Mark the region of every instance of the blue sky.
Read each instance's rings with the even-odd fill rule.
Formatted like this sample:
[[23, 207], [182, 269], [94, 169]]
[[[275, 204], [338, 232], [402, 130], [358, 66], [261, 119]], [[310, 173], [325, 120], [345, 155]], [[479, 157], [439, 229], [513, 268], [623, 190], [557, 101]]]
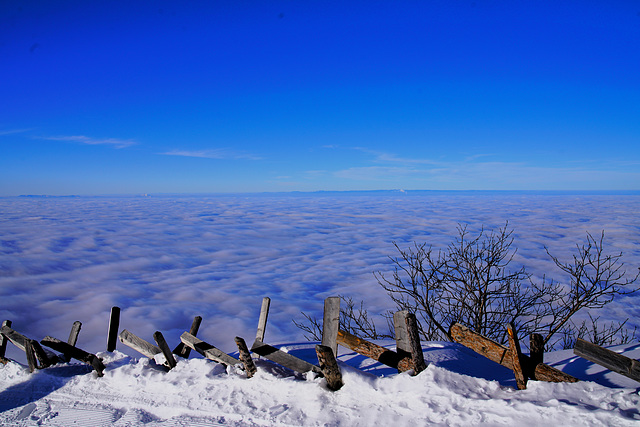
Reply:
[[640, 178], [640, 3], [628, 1], [501, 2], [481, 1], [361, 2], [304, 1], [132, 2], [2, 2], [0, 14], [0, 195], [231, 192], [400, 189], [460, 190], [639, 190]]

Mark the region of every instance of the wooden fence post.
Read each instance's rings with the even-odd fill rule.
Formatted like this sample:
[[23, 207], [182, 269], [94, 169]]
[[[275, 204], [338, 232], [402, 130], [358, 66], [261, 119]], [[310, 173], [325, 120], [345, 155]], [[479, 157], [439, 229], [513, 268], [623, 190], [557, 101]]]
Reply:
[[536, 333], [532, 333], [530, 336], [530, 354], [531, 362], [534, 366], [540, 363], [544, 363], [544, 352], [543, 335]]
[[120, 319], [120, 308], [116, 306], [111, 308], [109, 326], [108, 330], [107, 351], [112, 353], [116, 348], [116, 344], [118, 336], [119, 323]]
[[[181, 341], [173, 351], [173, 353], [188, 360], [191, 350], [191, 349], [183, 343]], [[193, 321], [189, 332], [191, 335], [196, 336], [198, 332], [202, 320], [202, 316], [195, 316]]]
[[337, 355], [337, 336], [339, 328], [340, 304], [340, 297], [330, 297], [325, 299], [324, 306], [322, 340], [322, 345], [332, 349], [334, 356]]
[[35, 341], [28, 339], [26, 339], [24, 343], [26, 356], [29, 368], [29, 372], [32, 373], [36, 370], [37, 366], [35, 351], [33, 343]]
[[260, 314], [257, 331], [256, 336], [256, 340], [261, 341], [259, 342], [264, 342], [264, 338], [265, 334], [268, 315], [269, 311], [270, 303], [270, 297], [263, 297], [262, 304]]
[[513, 366], [517, 387], [520, 390], [526, 389], [526, 385], [527, 379], [524, 373], [523, 366], [524, 365], [518, 338], [516, 333], [514, 324], [510, 323], [507, 327], [508, 338], [509, 342], [509, 351]]
[[402, 310], [394, 313], [393, 320], [396, 344], [396, 352], [403, 358], [407, 357], [411, 358], [411, 346], [409, 340], [408, 333], [406, 325], [406, 318], [409, 313], [407, 310]]
[[166, 360], [166, 362], [170, 370], [176, 366], [176, 362], [170, 349], [165, 339], [160, 331], [156, 331], [153, 335], [154, 340], [164, 355]]
[[36, 368], [45, 368], [59, 361], [56, 355], [43, 349], [37, 341], [28, 338], [12, 329], [8, 325], [3, 325], [0, 331], [5, 338], [10, 341], [20, 349], [26, 352], [29, 358], [29, 352], [27, 352], [27, 344], [30, 344], [33, 350], [32, 352], [40, 363], [40, 367], [36, 365]]
[[332, 349], [330, 347], [323, 345], [317, 345], [315, 346], [320, 368], [327, 382], [327, 385], [330, 390], [335, 391], [339, 390], [343, 385], [342, 376]]
[[42, 345], [49, 347], [64, 354], [69, 359], [73, 358], [90, 365], [93, 367], [99, 377], [102, 377], [105, 367], [101, 359], [95, 355], [64, 342], [53, 337], [47, 336], [41, 342]]
[[244, 339], [240, 337], [235, 337], [235, 341], [237, 346], [239, 350], [239, 359], [243, 364], [245, 368], [245, 372], [247, 373], [247, 377], [250, 378], [258, 371], [254, 363]]
[[[0, 334], [0, 363], [6, 364], [8, 361], [8, 359], [5, 359], [6, 351], [6, 350], [8, 339], [3, 336], [5, 335]], [[10, 320], [7, 320], [3, 321], [2, 326], [5, 326], [9, 328], [11, 327], [12, 323]]]
[[411, 356], [414, 372], [416, 375], [425, 370], [427, 366], [424, 360], [424, 356], [420, 340], [416, 317], [414, 313], [408, 313], [405, 319], [406, 329], [410, 347]]
[[78, 336], [81, 329], [82, 323], [79, 321], [75, 321], [72, 326], [69, 337], [67, 343], [72, 346], [75, 346], [77, 342]]

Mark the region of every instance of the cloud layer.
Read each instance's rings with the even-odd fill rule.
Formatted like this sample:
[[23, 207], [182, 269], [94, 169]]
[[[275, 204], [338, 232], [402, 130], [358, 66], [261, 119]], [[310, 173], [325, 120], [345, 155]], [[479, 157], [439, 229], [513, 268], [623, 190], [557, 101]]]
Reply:
[[[538, 279], [545, 275], [563, 280], [543, 250], [546, 244], [554, 255], [567, 260], [577, 243], [583, 243], [586, 232], [598, 234], [605, 229], [607, 249], [623, 253], [630, 273], [640, 264], [640, 196], [535, 195], [498, 193], [460, 194], [439, 193], [415, 195], [410, 193], [346, 194], [312, 195], [118, 198], [0, 198], [0, 319], [11, 319], [16, 329], [36, 339], [49, 335], [65, 339], [74, 320], [84, 322], [78, 345], [91, 351], [104, 351], [109, 311], [114, 304], [122, 308], [121, 326], [152, 342], [153, 331], [160, 330], [174, 346], [181, 332], [189, 328], [194, 315], [204, 316], [200, 336], [227, 351], [234, 350], [233, 337], [239, 335], [250, 341], [255, 331], [262, 296], [273, 298], [266, 340], [273, 342], [302, 340], [302, 334], [290, 320], [302, 320], [300, 311], [321, 315], [323, 298], [339, 294], [365, 300], [365, 306], [374, 314], [393, 308], [371, 273], [392, 271], [393, 241], [406, 248], [414, 241], [445, 247], [461, 222], [473, 229], [496, 228], [508, 221], [513, 228], [518, 250], [515, 262], [525, 264]], [[639, 296], [619, 300], [597, 313], [604, 319], [640, 319]]]

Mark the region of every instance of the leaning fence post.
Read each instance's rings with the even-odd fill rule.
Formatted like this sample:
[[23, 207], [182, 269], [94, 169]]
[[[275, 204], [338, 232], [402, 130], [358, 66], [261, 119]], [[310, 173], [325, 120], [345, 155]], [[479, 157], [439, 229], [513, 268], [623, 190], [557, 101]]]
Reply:
[[[189, 358], [190, 353], [191, 349], [183, 343], [181, 341], [173, 351], [173, 353], [186, 359]], [[198, 332], [202, 320], [202, 316], [195, 316], [190, 329], [189, 333], [194, 336], [196, 336]]]
[[33, 341], [29, 339], [25, 339], [25, 351], [30, 373], [32, 373], [36, 370], [37, 366], [35, 351], [33, 343]]
[[118, 332], [120, 316], [120, 308], [116, 306], [111, 308], [109, 327], [108, 331], [107, 350], [109, 352], [113, 352], [116, 348], [116, 344], [118, 336]]
[[330, 347], [323, 345], [317, 345], [315, 346], [320, 368], [327, 382], [327, 385], [330, 390], [335, 391], [339, 389], [343, 386], [342, 376], [336, 360], [333, 351]]
[[[5, 358], [7, 343], [8, 339], [3, 336], [5, 335], [0, 334], [0, 361], [2, 361], [2, 363], [6, 363], [5, 360], [4, 362]], [[7, 320], [3, 321], [2, 326], [6, 326], [10, 328], [12, 324], [11, 320]]]
[[250, 378], [258, 371], [252, 359], [246, 343], [244, 339], [240, 337], [235, 337], [235, 341], [237, 346], [239, 350], [239, 359], [243, 364], [245, 368], [245, 372], [247, 373], [247, 377]]
[[256, 336], [256, 340], [261, 341], [259, 342], [264, 342], [264, 338], [269, 310], [270, 302], [270, 297], [264, 297], [262, 303], [260, 315], [258, 325]]
[[334, 356], [337, 355], [337, 338], [339, 327], [340, 305], [340, 297], [330, 297], [325, 299], [324, 306], [322, 340], [322, 345], [332, 349]]
[[405, 319], [407, 334], [409, 342], [414, 371], [415, 375], [426, 369], [426, 365], [420, 341], [416, 317], [414, 313], [408, 313]]
[[82, 323], [79, 321], [75, 321], [72, 326], [69, 337], [67, 343], [71, 345], [71, 346], [75, 346], [77, 342], [78, 336], [81, 329]]
[[153, 335], [153, 337], [158, 346], [164, 355], [169, 368], [170, 370], [176, 366], [176, 362], [170, 349], [165, 339], [160, 331], [156, 331]]
[[512, 321], [507, 327], [508, 336], [509, 344], [509, 353], [510, 353], [516, 380], [517, 388], [521, 390], [526, 389], [526, 385], [527, 379], [524, 374], [523, 367], [523, 361], [521, 357], [521, 351], [519, 343], [518, 338], [515, 331], [515, 326]]

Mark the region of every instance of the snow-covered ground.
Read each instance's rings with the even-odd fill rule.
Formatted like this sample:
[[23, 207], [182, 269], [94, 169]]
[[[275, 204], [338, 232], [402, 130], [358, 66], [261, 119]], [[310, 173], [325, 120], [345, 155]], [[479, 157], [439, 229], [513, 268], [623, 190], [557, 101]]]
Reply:
[[[424, 344], [424, 355], [431, 365], [417, 376], [395, 371], [354, 353], [344, 352], [338, 356], [345, 385], [337, 392], [328, 391], [322, 378], [298, 375], [265, 360], [258, 360], [258, 373], [249, 380], [239, 367], [227, 367], [194, 355], [189, 359], [180, 359], [176, 368], [168, 372], [160, 366], [162, 359], [133, 358], [120, 352], [101, 353], [107, 368], [104, 377], [98, 378], [88, 366], [75, 363], [55, 366], [29, 374], [25, 366], [15, 362], [0, 367], [0, 426], [154, 426], [282, 426], [337, 425], [346, 426], [429, 425], [466, 426], [470, 425], [567, 426], [613, 426], [640, 425], [640, 384], [575, 356], [569, 350], [546, 354], [547, 362], [583, 380], [577, 383], [549, 383], [530, 381], [526, 390], [516, 390], [512, 372], [455, 343], [434, 342]], [[317, 364], [312, 344], [283, 345], [287, 352]], [[632, 358], [640, 358], [640, 344], [612, 347]]]

